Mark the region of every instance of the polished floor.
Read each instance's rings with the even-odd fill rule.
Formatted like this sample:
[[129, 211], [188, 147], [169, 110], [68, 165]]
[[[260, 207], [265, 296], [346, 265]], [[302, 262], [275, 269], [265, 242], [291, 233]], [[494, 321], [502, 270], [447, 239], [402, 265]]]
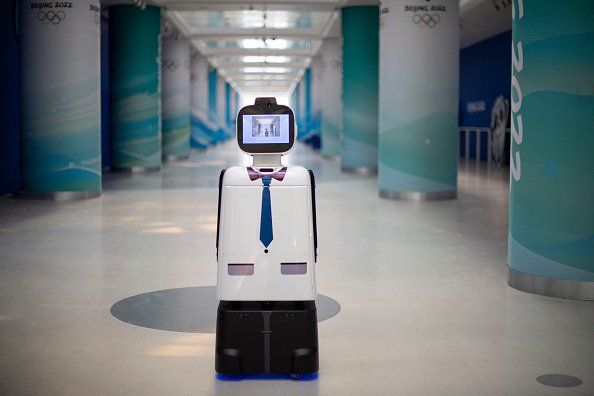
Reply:
[[[168, 164], [160, 174], [134, 175], [106, 174], [102, 198], [68, 203], [29, 201], [0, 197], [0, 395], [290, 395], [294, 394], [361, 395], [594, 395], [594, 303], [533, 296], [506, 286], [508, 172], [464, 162], [460, 163], [458, 200], [417, 204], [378, 199], [376, 179], [340, 173], [338, 161], [323, 158], [301, 145], [288, 160], [312, 168], [317, 176], [319, 239], [318, 292], [340, 303], [340, 313], [319, 323], [320, 376], [299, 382], [277, 377], [224, 380], [214, 375], [214, 298], [211, 292], [216, 279], [215, 245], [217, 180], [220, 169], [242, 160], [232, 142], [192, 156], [189, 161]], [[545, 374], [567, 374], [580, 378], [584, 383], [571, 389], [542, 386], [535, 378]], [[113, 308], [144, 294], [143, 303], [121, 312]]]

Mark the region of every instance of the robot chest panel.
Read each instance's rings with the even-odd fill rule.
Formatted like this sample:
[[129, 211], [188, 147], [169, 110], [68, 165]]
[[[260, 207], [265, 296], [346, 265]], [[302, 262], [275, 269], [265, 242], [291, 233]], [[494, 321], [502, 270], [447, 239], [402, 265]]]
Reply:
[[[306, 186], [270, 186], [268, 198], [262, 186], [226, 186], [224, 192], [221, 229], [223, 238], [222, 243], [222, 254], [229, 260], [237, 260], [253, 262], [260, 259], [286, 261], [307, 261], [312, 247], [310, 192]], [[269, 251], [263, 255], [264, 250]]]

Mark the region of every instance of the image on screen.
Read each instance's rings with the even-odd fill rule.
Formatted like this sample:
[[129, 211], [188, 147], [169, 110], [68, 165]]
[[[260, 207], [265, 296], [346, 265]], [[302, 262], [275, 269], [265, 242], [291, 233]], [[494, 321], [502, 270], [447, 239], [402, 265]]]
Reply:
[[289, 143], [289, 114], [282, 114], [280, 115], [243, 115], [243, 144], [278, 144]]

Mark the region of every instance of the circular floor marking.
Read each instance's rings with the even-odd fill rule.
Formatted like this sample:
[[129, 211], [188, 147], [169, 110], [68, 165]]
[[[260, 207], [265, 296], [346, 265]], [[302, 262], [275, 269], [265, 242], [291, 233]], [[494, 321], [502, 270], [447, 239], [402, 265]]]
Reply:
[[[196, 333], [215, 333], [216, 312], [218, 304], [215, 286], [201, 286], [161, 290], [140, 294], [123, 299], [115, 303], [110, 310], [111, 314], [116, 318], [127, 323], [143, 327], [161, 330]], [[338, 314], [341, 308], [340, 304], [335, 300], [319, 293], [316, 302], [318, 318], [318, 322], [324, 321]]]
[[545, 374], [547, 375], [542, 375], [536, 378], [537, 382], [544, 385], [554, 387], [561, 387], [565, 388], [581, 386], [582, 380], [576, 377], [570, 375], [556, 374]]

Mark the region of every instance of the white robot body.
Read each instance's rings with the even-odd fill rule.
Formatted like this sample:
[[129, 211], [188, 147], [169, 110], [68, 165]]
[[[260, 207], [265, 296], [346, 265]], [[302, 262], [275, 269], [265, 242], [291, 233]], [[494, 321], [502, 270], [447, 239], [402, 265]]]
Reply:
[[[297, 301], [316, 300], [315, 276], [315, 244], [314, 239], [315, 227], [313, 213], [312, 178], [305, 168], [298, 166], [267, 168], [255, 167], [233, 167], [226, 170], [221, 181], [219, 229], [217, 295], [219, 300], [234, 301]], [[261, 240], [261, 228], [263, 185], [262, 177], [270, 177], [270, 206], [272, 218], [272, 241], [266, 246]]]
[[275, 98], [256, 98], [254, 105], [246, 106], [239, 111], [237, 119], [237, 142], [240, 149], [253, 157], [253, 166], [233, 167], [222, 171], [219, 181], [219, 199], [217, 227], [217, 256], [218, 268], [217, 291], [218, 300], [215, 355], [215, 371], [224, 375], [251, 374], [289, 374], [294, 377], [317, 372], [319, 368], [315, 271], [317, 241], [315, 199], [315, 183], [313, 173], [300, 166], [283, 166], [281, 159], [294, 146], [296, 134], [294, 114], [289, 107], [277, 104]]

